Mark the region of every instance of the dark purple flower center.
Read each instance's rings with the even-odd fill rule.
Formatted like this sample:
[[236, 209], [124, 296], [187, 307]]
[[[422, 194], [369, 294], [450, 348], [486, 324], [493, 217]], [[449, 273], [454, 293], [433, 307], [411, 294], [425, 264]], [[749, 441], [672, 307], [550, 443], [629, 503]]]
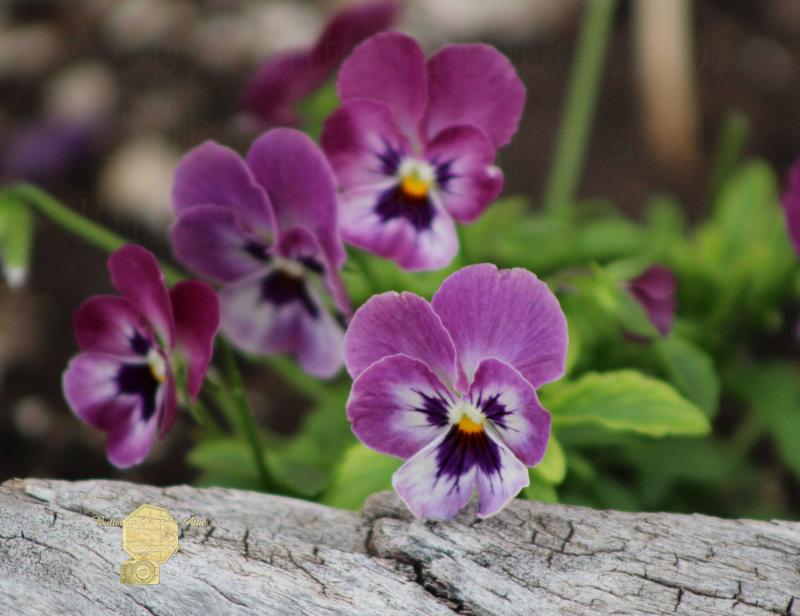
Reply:
[[262, 282], [261, 293], [262, 299], [279, 307], [294, 302], [300, 302], [311, 317], [318, 318], [320, 311], [310, 294], [304, 277], [294, 275], [282, 269], [275, 269], [266, 276]]
[[144, 356], [147, 356], [152, 346], [150, 340], [138, 330], [134, 330], [134, 332], [130, 339], [131, 347], [134, 353]]
[[271, 259], [268, 247], [260, 242], [252, 240], [248, 240], [245, 244], [244, 251], [255, 259], [265, 263], [269, 263]]
[[462, 430], [459, 425], [453, 425], [439, 446], [437, 452], [437, 477], [458, 478], [477, 465], [479, 470], [488, 475], [498, 473], [501, 468], [500, 452], [497, 444], [492, 441], [484, 430]]
[[120, 394], [130, 395], [139, 397], [142, 411], [142, 418], [145, 422], [150, 419], [156, 410], [156, 399], [158, 389], [161, 383], [156, 377], [149, 363], [124, 363], [120, 367], [116, 377], [116, 383]]
[[384, 191], [379, 197], [375, 210], [382, 222], [397, 218], [405, 218], [419, 231], [430, 228], [436, 213], [428, 194], [422, 196], [406, 193], [401, 184]]

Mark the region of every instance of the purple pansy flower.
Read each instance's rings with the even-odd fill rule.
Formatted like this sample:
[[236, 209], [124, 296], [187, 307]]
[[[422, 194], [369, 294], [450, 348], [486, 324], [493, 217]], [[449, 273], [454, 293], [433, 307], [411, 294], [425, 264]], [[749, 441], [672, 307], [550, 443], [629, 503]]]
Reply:
[[789, 233], [796, 252], [800, 255], [800, 158], [794, 164], [789, 173], [787, 190], [783, 196], [782, 200]]
[[675, 277], [670, 269], [662, 265], [653, 265], [638, 276], [627, 282], [627, 290], [644, 309], [653, 325], [662, 336], [668, 336], [672, 329], [676, 308], [676, 301], [675, 296], [677, 284]]
[[293, 108], [298, 102], [323, 86], [333, 71], [350, 53], [357, 45], [371, 36], [387, 29], [396, 21], [399, 11], [399, 3], [395, 0], [375, 0], [346, 8], [336, 13], [326, 25], [314, 45], [310, 48], [284, 52], [269, 59], [257, 70], [246, 86], [243, 98], [244, 109], [268, 126], [283, 125], [297, 125], [299, 120]]
[[149, 452], [157, 430], [162, 437], [175, 422], [177, 407], [175, 379], [176, 352], [185, 363], [188, 395], [193, 398], [199, 393], [213, 352], [213, 341], [219, 325], [219, 306], [217, 296], [210, 287], [200, 281], [182, 281], [168, 291], [156, 260], [152, 254], [139, 246], [127, 245], [114, 252], [108, 261], [112, 282], [121, 296], [97, 296], [87, 300], [74, 314], [75, 335], [82, 352], [71, 360], [63, 376], [63, 387], [66, 399], [77, 416], [87, 423], [108, 433], [108, 457], [115, 466], [127, 467], [142, 461]]
[[448, 265], [459, 250], [454, 222], [473, 223], [502, 190], [503, 174], [494, 164], [496, 150], [509, 142], [517, 127], [523, 108], [526, 90], [508, 59], [489, 45], [447, 45], [427, 60], [415, 39], [399, 33], [381, 33], [361, 44], [341, 67], [337, 86], [343, 105], [327, 119], [322, 137], [322, 145], [335, 171], [342, 192], [340, 222], [344, 241], [397, 262], [401, 267], [411, 270], [436, 269]]
[[350, 309], [347, 295], [338, 273], [346, 257], [337, 228], [337, 200], [334, 177], [322, 153], [306, 135], [294, 129], [279, 128], [268, 132], [254, 142], [245, 160], [230, 149], [208, 141], [185, 155], [174, 172], [173, 199], [177, 219], [170, 236], [176, 258], [190, 269], [223, 285], [221, 293], [222, 329], [228, 339], [240, 349], [255, 354], [295, 353], [306, 372], [321, 377], [331, 377], [342, 367], [343, 326], [328, 305], [330, 296], [340, 312], [348, 315]]
[[354, 316], [345, 338], [345, 362], [354, 382], [346, 409], [355, 435], [370, 448], [408, 460], [392, 477], [396, 491], [418, 517], [445, 519], [453, 517], [467, 504], [476, 486], [479, 497], [478, 513], [482, 518], [496, 513], [529, 482], [527, 467], [542, 460], [550, 433], [551, 417], [538, 401], [536, 389], [559, 378], [564, 373], [567, 345], [567, 324], [558, 302], [546, 285], [525, 269], [499, 270], [493, 265], [483, 264], [463, 268], [446, 279], [430, 303], [412, 293], [385, 293], [371, 298]]

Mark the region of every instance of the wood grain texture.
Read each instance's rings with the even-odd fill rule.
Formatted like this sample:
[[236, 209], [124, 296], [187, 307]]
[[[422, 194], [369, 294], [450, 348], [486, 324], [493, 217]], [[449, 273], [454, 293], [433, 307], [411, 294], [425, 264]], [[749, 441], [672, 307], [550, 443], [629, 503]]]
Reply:
[[[442, 614], [531, 615], [582, 615], [723, 614], [800, 616], [800, 523], [733, 520], [666, 514], [634, 514], [516, 501], [494, 518], [479, 521], [470, 509], [452, 523], [414, 521], [394, 494], [376, 494], [367, 501], [363, 514], [337, 510], [297, 500], [236, 490], [179, 487], [161, 488], [108, 481], [72, 482], [31, 479], [10, 481], [0, 486], [0, 614], [115, 614], [438, 615]], [[96, 525], [93, 516], [121, 519], [144, 502], [167, 508], [179, 522], [193, 515], [210, 520], [209, 527], [188, 527], [182, 534], [180, 551], [162, 567], [159, 586], [127, 586], [119, 584], [119, 563], [127, 557], [121, 549], [121, 528]]]

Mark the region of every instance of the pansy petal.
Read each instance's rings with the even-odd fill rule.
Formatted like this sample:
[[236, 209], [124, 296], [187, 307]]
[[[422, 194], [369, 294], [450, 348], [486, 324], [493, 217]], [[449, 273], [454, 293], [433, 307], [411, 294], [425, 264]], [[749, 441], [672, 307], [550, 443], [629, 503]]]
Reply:
[[564, 371], [567, 347], [567, 329], [566, 320], [557, 299], [544, 282], [525, 269], [498, 270], [493, 264], [480, 264], [463, 268], [447, 278], [433, 297], [432, 305], [454, 341], [458, 362], [465, 373], [460, 376], [460, 387], [465, 387], [472, 379], [483, 358], [495, 357], [513, 366], [536, 388], [560, 378]]
[[411, 150], [408, 141], [397, 128], [391, 110], [384, 102], [361, 99], [346, 102], [327, 118], [320, 142], [334, 171], [340, 188], [345, 189], [362, 186], [383, 185], [397, 174], [402, 159]]
[[629, 281], [627, 287], [629, 292], [646, 311], [651, 322], [663, 336], [667, 336], [672, 329], [676, 308], [676, 300], [675, 296], [677, 285], [677, 280], [670, 269], [662, 265], [652, 265], [640, 275]]
[[490, 434], [488, 438], [496, 445], [496, 466], [489, 470], [482, 468], [477, 472], [477, 488], [479, 500], [478, 507], [478, 517], [484, 518], [494, 515], [504, 508], [521, 490], [529, 485], [529, 475], [527, 467], [497, 438]]
[[448, 410], [454, 403], [452, 396], [438, 378], [423, 362], [406, 355], [399, 354], [386, 357], [374, 363], [355, 379], [347, 405], [347, 414], [355, 434], [362, 442], [376, 451], [406, 459], [410, 458], [448, 429]]
[[357, 47], [340, 68], [337, 85], [340, 97], [344, 101], [360, 98], [383, 102], [389, 106], [399, 127], [407, 134], [416, 135], [418, 124], [424, 112], [427, 98], [427, 79], [424, 53], [414, 39], [404, 34], [385, 32], [372, 37]]
[[62, 378], [62, 383], [65, 399], [75, 414], [86, 423], [101, 430], [108, 430], [120, 423], [126, 424], [129, 415], [135, 411], [136, 401], [132, 398], [119, 396], [119, 388], [116, 381], [123, 359], [114, 356], [100, 353], [81, 353], [70, 360]]
[[176, 332], [176, 349], [185, 355], [188, 362], [188, 378], [187, 385], [189, 394], [193, 400], [198, 395], [213, 354], [213, 345], [215, 336], [219, 328], [220, 318], [219, 300], [215, 292], [207, 285], [198, 281], [191, 280], [180, 282], [174, 286], [170, 293], [174, 313]]
[[340, 225], [342, 236], [348, 243], [388, 259], [394, 260], [400, 267], [412, 271], [439, 269], [448, 265], [458, 252], [458, 239], [453, 221], [448, 213], [431, 202], [423, 207], [429, 208], [423, 219], [421, 211], [408, 209], [418, 206], [404, 206], [396, 200], [400, 198], [393, 187], [374, 188], [368, 187], [351, 189], [342, 194]]
[[523, 464], [533, 466], [539, 463], [544, 456], [551, 427], [551, 416], [540, 404], [533, 386], [515, 369], [504, 362], [493, 358], [482, 361], [477, 370], [469, 392], [469, 399], [489, 419], [504, 443]]
[[166, 389], [164, 392], [163, 406], [158, 418], [157, 424], [160, 437], [163, 438], [173, 425], [178, 415], [178, 410], [177, 393], [174, 378], [170, 377], [166, 385]]
[[123, 356], [146, 355], [151, 344], [142, 325], [140, 315], [127, 300], [116, 296], [96, 296], [84, 302], [74, 313], [73, 322], [76, 339], [79, 347], [85, 351]]
[[190, 270], [219, 282], [226, 282], [239, 279], [263, 267], [267, 259], [266, 244], [254, 238], [250, 239], [245, 235], [234, 211], [228, 208], [212, 205], [199, 205], [183, 212], [173, 226], [170, 235], [170, 240], [176, 259]]
[[334, 175], [322, 152], [307, 135], [294, 129], [278, 128], [268, 132], [254, 142], [248, 154], [247, 161], [256, 178], [266, 191], [273, 206], [280, 231], [288, 231], [295, 227], [303, 227], [313, 232], [330, 262], [337, 268], [341, 266], [346, 257], [337, 229], [337, 193]]
[[293, 126], [299, 124], [299, 118], [294, 108], [295, 104], [322, 86], [328, 78], [328, 69], [311, 55], [311, 51], [307, 49], [300, 49], [277, 54], [262, 64], [248, 81], [243, 94], [243, 106], [251, 114], [260, 120], [267, 126]]
[[314, 291], [303, 283], [298, 284], [274, 278], [274, 272], [254, 276], [224, 287], [220, 295], [222, 318], [222, 330], [231, 342], [243, 351], [258, 355], [269, 355], [279, 353], [294, 353], [306, 372], [322, 378], [328, 378], [336, 374], [343, 364], [343, 329], [328, 312]]
[[137, 413], [131, 413], [125, 421], [114, 426], [108, 433], [107, 449], [109, 461], [119, 468], [126, 468], [142, 462], [151, 449], [157, 430], [157, 422], [155, 416], [146, 421], [141, 420]]
[[429, 303], [422, 298], [411, 293], [386, 292], [372, 297], [355, 313], [349, 325], [345, 340], [344, 355], [347, 368], [353, 379], [377, 361], [390, 355], [403, 354], [423, 362], [444, 384], [455, 384], [455, 350], [449, 335]]
[[453, 449], [452, 430], [439, 437], [411, 458], [394, 473], [392, 483], [397, 493], [415, 515], [421, 518], [449, 520], [456, 516], [471, 499], [475, 486], [478, 465], [473, 463], [464, 465], [464, 452]]
[[800, 159], [798, 159], [791, 168], [788, 179], [788, 187], [782, 199], [785, 216], [789, 233], [796, 252], [800, 255]]
[[372, 0], [347, 7], [337, 12], [326, 25], [310, 54], [312, 62], [330, 72], [347, 57], [358, 44], [371, 36], [387, 29], [397, 20], [400, 8], [398, 0]]
[[274, 229], [273, 214], [267, 197], [262, 187], [257, 184], [247, 165], [237, 153], [212, 141], [207, 141], [183, 156], [174, 173], [172, 197], [176, 215], [197, 205], [214, 205], [231, 208], [251, 227], [260, 231], [268, 232]]
[[482, 44], [460, 44], [446, 46], [430, 58], [427, 63], [428, 81], [428, 106], [424, 121], [425, 134], [429, 139], [446, 128], [456, 125], [473, 125], [483, 130], [496, 148], [508, 143], [516, 130], [522, 113], [525, 99], [525, 88], [508, 58], [491, 46]]
[[155, 258], [150, 252], [137, 245], [126, 245], [114, 252], [110, 257], [108, 262], [112, 283], [119, 293], [132, 304], [153, 327], [167, 347], [171, 347], [174, 339], [174, 325], [171, 306], [163, 275]]
[[501, 193], [503, 185], [503, 174], [493, 163], [495, 154], [494, 149], [483, 132], [474, 126], [457, 126], [446, 129], [437, 135], [426, 147], [426, 157], [437, 171], [437, 189], [436, 193], [451, 216], [459, 223], [470, 223], [475, 221], [483, 212]]

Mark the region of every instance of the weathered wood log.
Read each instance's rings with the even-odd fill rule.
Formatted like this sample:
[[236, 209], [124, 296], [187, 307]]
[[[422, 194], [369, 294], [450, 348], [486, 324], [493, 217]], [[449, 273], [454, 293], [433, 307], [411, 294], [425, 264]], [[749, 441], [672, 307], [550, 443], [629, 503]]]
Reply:
[[[110, 481], [72, 482], [28, 479], [8, 481], [0, 487], [0, 614], [189, 614], [364, 615], [515, 614], [620, 615], [683, 614], [800, 615], [800, 523], [718, 519], [699, 515], [635, 514], [517, 501], [494, 518], [479, 521], [470, 509], [452, 523], [415, 521], [392, 493], [371, 496], [361, 514], [275, 496], [227, 489], [161, 488]], [[121, 549], [121, 528], [97, 525], [94, 516], [122, 519], [144, 502], [167, 508], [178, 521], [194, 516], [210, 520], [208, 526], [183, 529], [178, 552], [161, 568], [160, 585], [136, 586], [119, 584], [119, 563], [128, 558]]]

